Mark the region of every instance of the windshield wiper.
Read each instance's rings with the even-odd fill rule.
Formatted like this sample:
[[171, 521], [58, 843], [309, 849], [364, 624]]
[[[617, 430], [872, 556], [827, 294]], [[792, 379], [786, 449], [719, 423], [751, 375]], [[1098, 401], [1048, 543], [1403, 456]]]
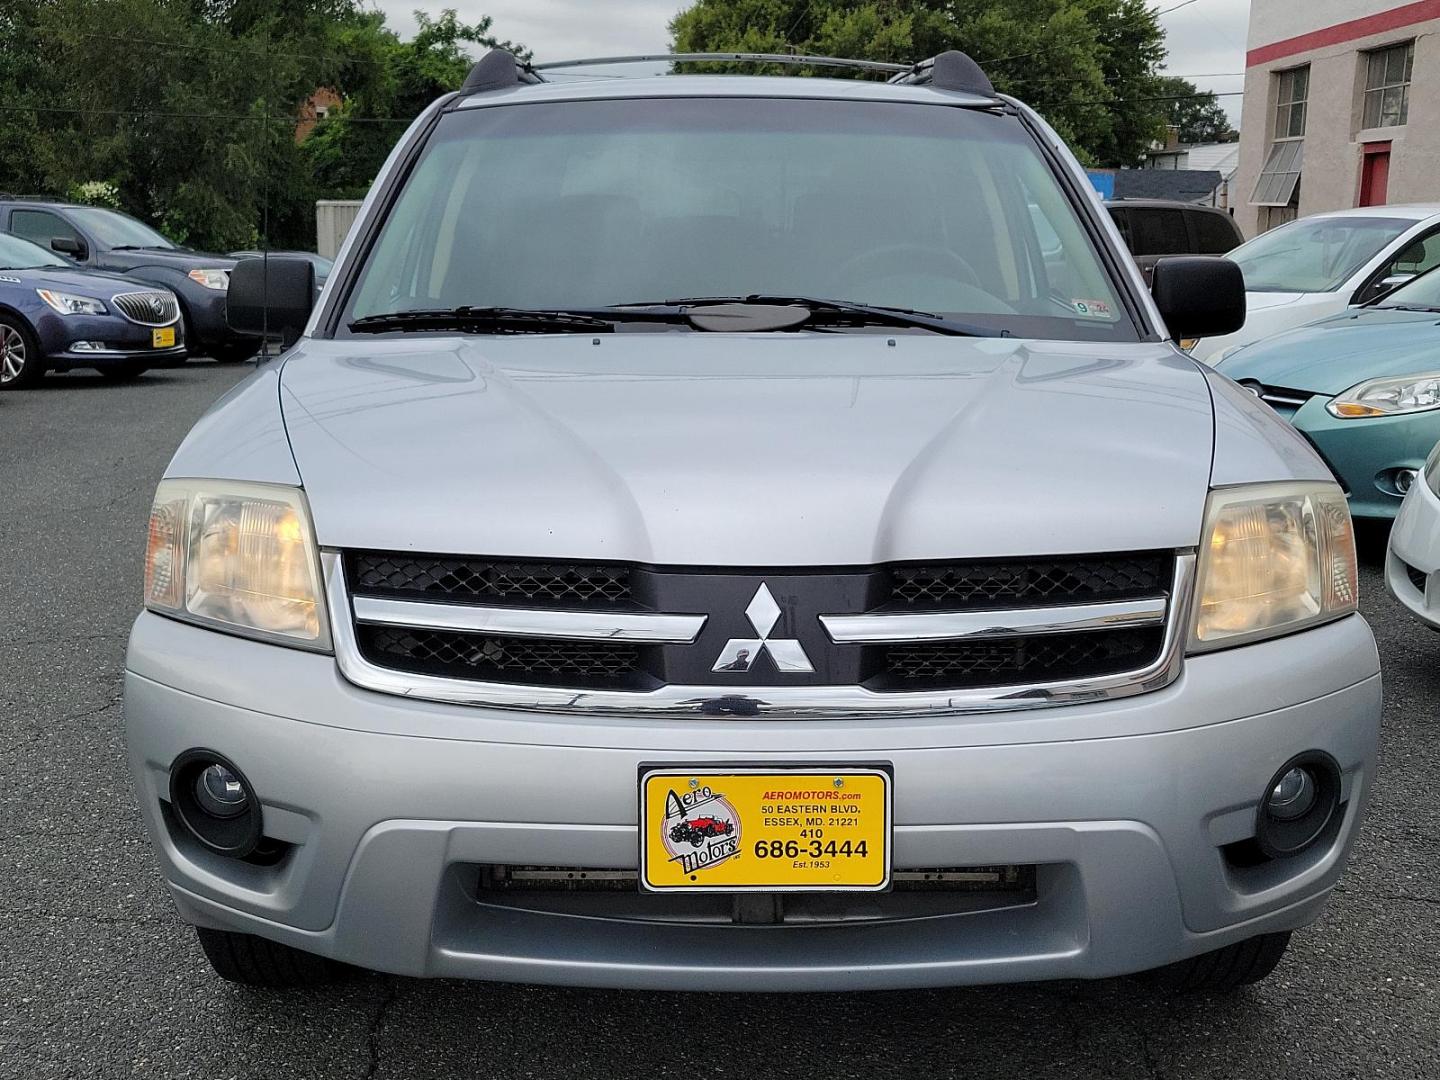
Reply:
[[1000, 337], [1009, 336], [1008, 331], [999, 331], [918, 310], [812, 297], [771, 294], [750, 294], [743, 296], [719, 296], [684, 298], [614, 305], [611, 309], [623, 318], [630, 312], [649, 318], [661, 318], [671, 315], [678, 321], [689, 318], [689, 312], [701, 313], [707, 305], [749, 305], [775, 307], [804, 307], [811, 313], [804, 323], [810, 326], [884, 326], [914, 328], [953, 336]]
[[1390, 304], [1381, 303], [1374, 305], [1378, 308], [1392, 310], [1412, 312], [1433, 313], [1440, 312], [1440, 307], [1435, 306], [1412, 304]]
[[349, 324], [349, 329], [355, 333], [416, 332], [452, 330], [476, 333], [515, 333], [614, 332], [614, 322], [608, 319], [558, 310], [538, 310], [501, 307], [481, 307], [462, 306], [448, 309], [422, 309], [372, 315], [355, 320]]

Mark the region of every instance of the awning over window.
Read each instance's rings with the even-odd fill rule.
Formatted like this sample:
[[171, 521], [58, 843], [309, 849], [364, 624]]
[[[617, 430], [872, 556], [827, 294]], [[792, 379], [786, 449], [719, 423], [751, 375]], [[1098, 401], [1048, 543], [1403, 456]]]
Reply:
[[1251, 204], [1266, 206], [1288, 206], [1294, 196], [1299, 179], [1303, 162], [1303, 140], [1286, 140], [1273, 143], [1252, 197]]

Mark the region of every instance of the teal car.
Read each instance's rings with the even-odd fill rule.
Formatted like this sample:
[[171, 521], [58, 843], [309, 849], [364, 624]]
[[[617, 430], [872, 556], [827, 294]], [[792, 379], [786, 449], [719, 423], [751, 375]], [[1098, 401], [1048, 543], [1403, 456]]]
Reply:
[[1345, 487], [1354, 516], [1393, 519], [1431, 451], [1440, 441], [1440, 274], [1431, 271], [1373, 303], [1223, 353], [1215, 367], [1269, 404], [1310, 441]]

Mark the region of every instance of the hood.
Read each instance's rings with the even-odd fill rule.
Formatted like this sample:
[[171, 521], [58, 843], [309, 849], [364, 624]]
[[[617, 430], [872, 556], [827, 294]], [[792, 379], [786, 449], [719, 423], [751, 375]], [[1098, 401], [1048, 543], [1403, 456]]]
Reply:
[[322, 546], [745, 567], [852, 565], [915, 559], [1116, 551], [1192, 546], [1197, 542], [1212, 458], [1213, 414], [1207, 383], [1194, 364], [1165, 346], [1056, 343], [911, 335], [650, 334], [306, 341], [283, 368], [281, 398], [289, 437]]
[[1262, 311], [1295, 303], [1305, 297], [1319, 294], [1292, 292], [1248, 291], [1246, 295], [1248, 312]]
[[1231, 379], [1332, 396], [1371, 378], [1440, 370], [1440, 313], [1411, 312], [1382, 308], [1355, 309], [1270, 337], [1229, 355], [1217, 368]]
[[106, 300], [120, 293], [155, 290], [156, 286], [117, 275], [68, 267], [44, 267], [24, 270], [0, 270], [0, 277], [27, 286], [70, 292]]
[[183, 249], [142, 248], [138, 249], [112, 249], [99, 252], [96, 257], [97, 263], [107, 270], [125, 271], [141, 267], [168, 267], [184, 273], [192, 269], [232, 269], [237, 260], [225, 256]]

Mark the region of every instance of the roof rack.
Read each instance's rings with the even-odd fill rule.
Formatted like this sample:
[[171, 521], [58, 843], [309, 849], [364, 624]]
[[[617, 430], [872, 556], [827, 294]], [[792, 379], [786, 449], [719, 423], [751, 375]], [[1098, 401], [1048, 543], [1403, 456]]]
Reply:
[[939, 89], [960, 91], [987, 97], [995, 97], [996, 93], [992, 83], [978, 63], [965, 53], [957, 50], [951, 50], [914, 65], [906, 75], [897, 76], [890, 82], [911, 85], [929, 85]]
[[845, 68], [891, 74], [890, 82], [897, 85], [927, 85], [939, 89], [964, 92], [986, 97], [995, 97], [995, 90], [980, 65], [962, 51], [949, 51], [914, 65], [799, 54], [775, 54], [736, 52], [647, 54], [578, 59], [537, 64], [523, 63], [508, 51], [497, 49], [489, 52], [472, 67], [460, 90], [461, 95], [489, 92], [519, 85], [545, 82], [541, 72], [595, 66], [652, 63], [752, 62], [796, 66]]
[[857, 69], [895, 74], [911, 71], [913, 65], [799, 54], [771, 54], [736, 52], [709, 52], [705, 53], [672, 53], [577, 59], [533, 65], [532, 70], [537, 71], [602, 65], [662, 62], [671, 63], [735, 62], [772, 63], [799, 66], [814, 66]]

